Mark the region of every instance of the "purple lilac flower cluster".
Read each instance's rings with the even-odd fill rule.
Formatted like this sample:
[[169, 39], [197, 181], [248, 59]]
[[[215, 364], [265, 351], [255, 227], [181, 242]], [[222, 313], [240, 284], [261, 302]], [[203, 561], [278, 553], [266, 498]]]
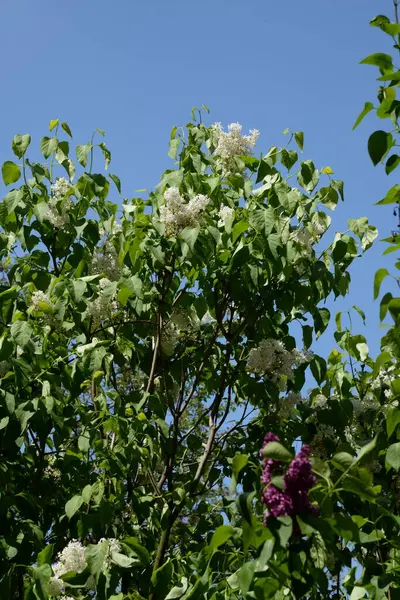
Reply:
[[[303, 445], [302, 449], [296, 457], [292, 460], [286, 473], [284, 475], [284, 463], [273, 459], [264, 459], [261, 481], [264, 486], [262, 497], [262, 501], [267, 509], [265, 519], [270, 515], [275, 517], [284, 516], [288, 516], [295, 517], [299, 514], [308, 512], [314, 514], [318, 512], [318, 508], [310, 503], [308, 494], [311, 488], [315, 485], [316, 479], [313, 473], [309, 458], [310, 452], [309, 446]], [[268, 443], [273, 441], [280, 442], [279, 437], [272, 433], [267, 433], [264, 439], [260, 453], [262, 459], [264, 448]], [[283, 476], [283, 489], [280, 489], [271, 483], [272, 478], [278, 476]]]

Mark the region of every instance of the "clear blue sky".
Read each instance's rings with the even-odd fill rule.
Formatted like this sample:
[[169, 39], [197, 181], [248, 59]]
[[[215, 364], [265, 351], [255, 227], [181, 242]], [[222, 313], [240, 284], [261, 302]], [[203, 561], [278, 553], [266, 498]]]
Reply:
[[[134, 189], [151, 188], [158, 182], [163, 170], [172, 164], [167, 156], [170, 128], [190, 121], [191, 108], [205, 103], [211, 110], [210, 121], [241, 122], [246, 129], [257, 128], [261, 131], [257, 151], [284, 143], [280, 133], [287, 127], [305, 132], [305, 158], [312, 158], [318, 167], [329, 165], [345, 183], [346, 201], [337, 208], [328, 240], [335, 229], [345, 229], [347, 218], [367, 216], [385, 238], [393, 225], [390, 208], [378, 208], [373, 206], [396, 181], [396, 171], [388, 178], [381, 167], [373, 168], [366, 151], [367, 138], [377, 124], [371, 116], [355, 132], [351, 131], [353, 122], [367, 100], [375, 101], [375, 68], [357, 64], [365, 55], [389, 49], [383, 33], [369, 26], [369, 20], [379, 13], [392, 14], [392, 0], [285, 0], [168, 0], [71, 0], [66, 3], [44, 0], [0, 0], [0, 46], [2, 87], [0, 121], [0, 161], [12, 159], [11, 140], [15, 133], [30, 133], [36, 146], [46, 131], [49, 120], [58, 117], [70, 123], [75, 143], [85, 143], [96, 126], [106, 131], [106, 141], [113, 154], [111, 170], [121, 177], [124, 197], [134, 195]], [[367, 333], [372, 351], [377, 352], [380, 335], [377, 304], [372, 299], [373, 274], [378, 267], [393, 265], [393, 255], [386, 262], [381, 256], [384, 244], [378, 243], [352, 270], [352, 293], [343, 301], [329, 304], [332, 314], [358, 303], [368, 315]], [[325, 355], [333, 345], [332, 333], [326, 333], [318, 348]]]

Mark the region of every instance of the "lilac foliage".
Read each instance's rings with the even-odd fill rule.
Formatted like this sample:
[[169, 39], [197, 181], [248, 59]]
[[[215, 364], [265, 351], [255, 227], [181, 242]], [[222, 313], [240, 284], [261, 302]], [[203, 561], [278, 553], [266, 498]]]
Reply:
[[[310, 452], [309, 446], [304, 445], [297, 456], [292, 460], [286, 472], [285, 471], [283, 462], [272, 459], [264, 459], [261, 481], [264, 486], [262, 496], [262, 502], [267, 507], [266, 518], [270, 515], [275, 517], [284, 516], [288, 516], [295, 517], [299, 514], [310, 513], [315, 514], [318, 508], [311, 504], [309, 498], [309, 491], [315, 485], [316, 479], [313, 473], [309, 458]], [[280, 442], [279, 437], [272, 433], [267, 433], [264, 439], [260, 453], [263, 459], [264, 446], [273, 441]], [[283, 476], [283, 489], [276, 487], [271, 481], [273, 477]]]

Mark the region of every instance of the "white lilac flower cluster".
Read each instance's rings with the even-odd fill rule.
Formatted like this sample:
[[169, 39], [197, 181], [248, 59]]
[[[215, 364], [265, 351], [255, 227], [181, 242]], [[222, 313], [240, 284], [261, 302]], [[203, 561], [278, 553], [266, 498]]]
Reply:
[[[52, 309], [54, 308], [47, 294], [46, 294], [42, 291], [38, 291], [34, 292], [31, 297], [31, 305], [34, 311], [40, 311], [44, 309], [42, 308], [48, 308]], [[43, 307], [43, 304], [47, 306]]]
[[230, 159], [236, 156], [247, 155], [251, 154], [257, 142], [260, 133], [257, 129], [250, 130], [249, 135], [242, 135], [242, 125], [238, 123], [231, 123], [228, 127], [228, 131], [224, 133], [221, 123], [218, 122], [213, 124], [212, 128], [217, 138], [217, 146], [214, 153], [224, 159]]
[[120, 270], [117, 253], [112, 243], [106, 241], [100, 248], [96, 248], [92, 259], [91, 272], [94, 274], [105, 274], [109, 280], [116, 281], [120, 278]]
[[[87, 566], [85, 555], [85, 549], [81, 543], [76, 540], [72, 540], [68, 544], [57, 557], [57, 562], [52, 565], [54, 576], [50, 578], [49, 585], [49, 595], [58, 596], [65, 592], [65, 584], [61, 576], [71, 571], [82, 572]], [[107, 552], [104, 558], [103, 569], [108, 569], [111, 563], [112, 553], [121, 551], [121, 547], [118, 541], [114, 538], [107, 539], [103, 538], [97, 544], [101, 544], [108, 540], [109, 545]], [[92, 578], [89, 578], [86, 587], [93, 588], [93, 583]], [[62, 596], [60, 600], [68, 599], [70, 597]]]
[[47, 465], [45, 468], [43, 473], [44, 477], [51, 479], [55, 481], [59, 481], [61, 478], [61, 471], [57, 468], [55, 466], [57, 458], [53, 455], [51, 455], [47, 457]]
[[296, 349], [288, 351], [280, 340], [272, 339], [266, 339], [261, 341], [257, 347], [250, 350], [247, 362], [247, 369], [250, 371], [259, 375], [266, 376], [273, 382], [280, 385], [282, 390], [282, 383], [285, 389], [285, 378], [290, 381], [294, 376], [293, 367], [312, 361], [313, 353], [307, 350], [300, 351]]
[[323, 409], [326, 407], [328, 400], [325, 395], [321, 394], [317, 394], [314, 399], [313, 402], [313, 408], [319, 409]]
[[49, 207], [44, 217], [56, 228], [60, 229], [66, 226], [69, 222], [68, 213], [73, 205], [73, 202], [71, 198], [64, 198], [71, 192], [71, 186], [65, 178], [59, 178], [51, 187], [52, 195], [48, 203]]
[[182, 198], [177, 187], [170, 187], [164, 193], [165, 204], [160, 207], [160, 221], [166, 225], [166, 234], [171, 235], [176, 234], [186, 227], [193, 227], [200, 221], [201, 215], [210, 201], [208, 197], [204, 195], [197, 195], [187, 202]]
[[92, 327], [96, 328], [104, 321], [110, 319], [118, 308], [118, 304], [115, 298], [115, 293], [110, 299], [110, 296], [105, 294], [104, 291], [107, 285], [112, 282], [107, 278], [101, 278], [99, 282], [99, 293], [96, 299], [90, 302], [87, 311], [92, 320]]
[[72, 540], [68, 544], [57, 557], [57, 562], [52, 567], [54, 575], [49, 582], [49, 595], [58, 596], [65, 591], [65, 582], [59, 577], [71, 571], [81, 572], [86, 568], [87, 564], [85, 557], [85, 550], [81, 543], [76, 540]]
[[290, 417], [294, 413], [295, 407], [298, 403], [299, 404], [302, 400], [301, 394], [291, 391], [285, 396], [280, 398], [278, 404], [277, 410], [276, 412], [279, 419], [286, 419]]
[[368, 393], [364, 398], [360, 399], [352, 399], [351, 401], [353, 406], [353, 410], [354, 416], [357, 419], [364, 414], [369, 411], [377, 411], [380, 409], [380, 405], [375, 398], [372, 393]]
[[[114, 236], [122, 232], [122, 224], [116, 221], [113, 224], [111, 231], [111, 236]], [[107, 233], [103, 227], [100, 227], [99, 229], [99, 233], [100, 237], [104, 237]]]
[[378, 390], [385, 386], [384, 394], [386, 398], [390, 399], [393, 395], [391, 388], [392, 382], [399, 376], [394, 373], [396, 367], [394, 364], [386, 368], [381, 367], [379, 372], [375, 379], [372, 382], [371, 386], [373, 390]]
[[198, 328], [199, 323], [194, 320], [193, 315], [190, 315], [187, 311], [180, 309], [175, 309], [170, 319], [164, 326], [161, 335], [161, 348], [166, 355], [171, 356], [183, 333], [188, 334], [194, 333]]
[[324, 424], [318, 423], [317, 426], [317, 432], [313, 437], [309, 445], [311, 449], [312, 454], [320, 458], [327, 458], [328, 452], [326, 446], [326, 441], [328, 440], [337, 441], [337, 434], [335, 430], [332, 426]]
[[231, 219], [234, 214], [234, 209], [230, 207], [226, 206], [222, 206], [219, 211], [219, 217], [218, 226], [221, 227], [225, 227], [226, 223]]

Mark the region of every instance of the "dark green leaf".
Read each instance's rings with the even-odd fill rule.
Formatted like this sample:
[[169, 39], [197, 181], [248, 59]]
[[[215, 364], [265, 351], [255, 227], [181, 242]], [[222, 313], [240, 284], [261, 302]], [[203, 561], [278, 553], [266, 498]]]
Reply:
[[374, 279], [374, 299], [377, 299], [379, 295], [380, 289], [381, 284], [385, 277], [389, 275], [389, 271], [385, 268], [381, 268], [376, 271]]
[[300, 131], [294, 133], [294, 137], [297, 144], [301, 151], [302, 149], [303, 151], [304, 143], [304, 133]]
[[368, 143], [368, 150], [370, 157], [372, 161], [375, 166], [379, 163], [388, 151], [389, 151], [393, 144], [393, 139], [391, 134], [386, 132], [382, 130], [378, 130], [373, 133], [369, 138]]
[[69, 126], [66, 122], [62, 122], [61, 125], [62, 129], [72, 138], [72, 133]]
[[120, 194], [121, 192], [121, 183], [119, 177], [114, 174], [109, 174], [110, 179], [113, 181], [117, 188], [119, 192]]

